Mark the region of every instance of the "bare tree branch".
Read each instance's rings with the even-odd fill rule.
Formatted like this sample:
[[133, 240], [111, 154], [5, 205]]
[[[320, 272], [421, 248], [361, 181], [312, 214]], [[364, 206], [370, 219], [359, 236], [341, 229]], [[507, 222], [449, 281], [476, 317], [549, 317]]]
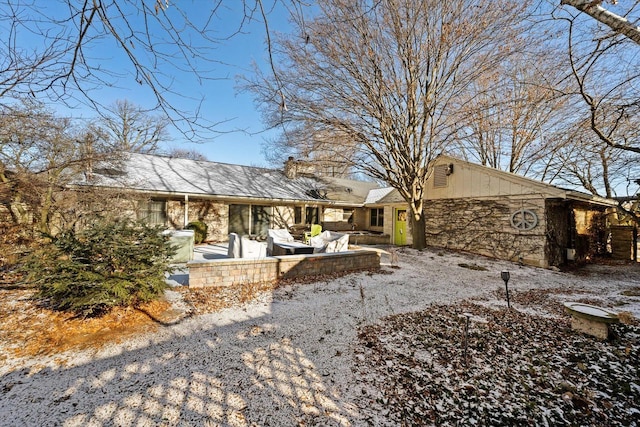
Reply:
[[[627, 37], [636, 43], [640, 45], [640, 27], [631, 22], [627, 19], [608, 10], [601, 6], [604, 0], [561, 0], [560, 5], [569, 5], [586, 14], [598, 21], [606, 25], [614, 31]], [[612, 3], [616, 3], [614, 0]]]
[[[65, 103], [72, 108], [79, 103], [87, 104], [99, 113], [106, 107], [94, 91], [107, 87], [117, 87], [134, 81], [155, 98], [154, 108], [163, 113], [187, 138], [194, 138], [200, 130], [215, 131], [220, 122], [204, 116], [201, 107], [204, 98], [203, 91], [187, 93], [176, 82], [176, 69], [197, 85], [221, 77], [215, 73], [218, 65], [225, 64], [225, 59], [216, 54], [215, 48], [240, 33], [251, 20], [262, 19], [268, 35], [267, 12], [262, 0], [196, 2], [188, 7], [182, 3], [159, 0], [52, 0], [44, 2], [37, 0], [0, 0], [0, 20], [3, 24], [0, 40], [0, 48], [4, 54], [0, 59], [0, 99], [4, 102], [29, 96], [39, 99]], [[229, 13], [229, 9], [235, 10], [237, 21], [235, 26], [225, 23], [226, 33], [221, 30], [222, 13]], [[284, 2], [297, 7], [299, 0], [272, 0], [273, 4]], [[105, 58], [106, 51], [116, 53], [116, 58]]]

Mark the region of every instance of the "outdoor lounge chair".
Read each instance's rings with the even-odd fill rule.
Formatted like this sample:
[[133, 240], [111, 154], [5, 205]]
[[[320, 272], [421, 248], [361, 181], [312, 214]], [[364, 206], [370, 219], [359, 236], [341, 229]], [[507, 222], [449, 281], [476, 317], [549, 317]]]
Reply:
[[250, 239], [244, 236], [241, 239], [241, 258], [266, 258], [266, 245], [262, 242], [255, 240]]
[[310, 244], [310, 239], [319, 235], [322, 233], [322, 226], [318, 224], [312, 224], [309, 232], [305, 232], [304, 235], [304, 243], [309, 244]]
[[236, 233], [230, 233], [229, 236], [228, 252], [227, 254], [229, 258], [241, 258], [241, 243], [239, 235]]
[[237, 233], [229, 233], [229, 241], [228, 256], [231, 258], [262, 258], [266, 257], [266, 246], [262, 243], [248, 238], [244, 236], [240, 238]]

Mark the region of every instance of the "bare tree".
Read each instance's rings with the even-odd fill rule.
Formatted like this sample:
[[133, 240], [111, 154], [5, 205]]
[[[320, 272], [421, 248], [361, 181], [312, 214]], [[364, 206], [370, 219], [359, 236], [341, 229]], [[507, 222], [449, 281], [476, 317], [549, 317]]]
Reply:
[[111, 142], [116, 150], [121, 151], [145, 153], [152, 153], [157, 151], [159, 144], [167, 140], [168, 136], [167, 127], [169, 123], [165, 118], [153, 115], [148, 111], [126, 100], [119, 100], [109, 108], [109, 112], [102, 115], [100, 122], [110, 135]]
[[[35, 224], [38, 231], [48, 234], [52, 233], [64, 220], [64, 211], [80, 212], [80, 204], [71, 205], [68, 186], [84, 174], [90, 175], [92, 163], [107, 159], [116, 160], [118, 153], [112, 151], [106, 140], [90, 128], [78, 128], [71, 119], [59, 117], [38, 103], [28, 100], [18, 106], [3, 106], [0, 113], [0, 202], [15, 224], [24, 224], [28, 229], [31, 224]], [[105, 201], [107, 195], [103, 194], [98, 199]]]
[[464, 92], [482, 75], [490, 70], [514, 49], [519, 31], [515, 18], [526, 11], [526, 1], [486, 1], [384, 0], [375, 2], [344, 0], [323, 0], [318, 2], [319, 14], [310, 22], [298, 23], [298, 35], [280, 40], [277, 51], [282, 54], [282, 64], [276, 71], [277, 78], [255, 82], [254, 89], [270, 114], [269, 119], [272, 125], [281, 124], [289, 129], [304, 127], [312, 132], [307, 137], [328, 134], [345, 136], [333, 150], [353, 150], [356, 167], [373, 178], [381, 180], [396, 188], [410, 206], [414, 247], [423, 248], [426, 242], [423, 206], [431, 162], [452, 143], [460, 125], [455, 114], [460, 108]]
[[179, 148], [173, 148], [166, 153], [167, 157], [176, 158], [187, 159], [199, 161], [208, 161], [207, 157], [202, 153], [196, 150], [183, 149]]
[[354, 144], [350, 142], [348, 136], [337, 131], [314, 132], [303, 125], [282, 134], [278, 137], [263, 144], [263, 153], [266, 159], [275, 167], [281, 167], [286, 160], [291, 157], [314, 166], [312, 167], [314, 175], [341, 177], [347, 178], [352, 176], [357, 172], [353, 166], [355, 161], [355, 155]]
[[466, 125], [460, 132], [461, 149], [465, 156], [483, 165], [525, 175], [536, 175], [534, 166], [554, 147], [545, 143], [545, 137], [557, 124], [562, 114], [563, 99], [558, 88], [561, 79], [558, 70], [555, 55], [541, 46], [530, 47], [528, 52], [518, 53], [476, 81], [473, 89], [469, 91], [470, 99], [461, 107], [466, 115]]
[[[612, 34], [610, 28], [604, 28], [599, 23], [570, 10], [557, 9], [552, 13], [556, 24], [566, 23], [566, 51], [568, 75], [567, 81], [572, 87], [565, 93], [569, 103], [566, 125], [563, 134], [557, 134], [556, 138], [565, 146], [557, 152], [556, 160], [559, 179], [567, 183], [581, 186], [593, 194], [608, 197], [615, 197], [620, 201], [619, 208], [625, 210], [625, 201], [637, 198], [639, 170], [636, 157], [640, 151], [640, 70], [638, 70], [636, 57], [640, 51], [637, 41], [624, 32], [617, 29]], [[626, 2], [624, 16], [637, 14], [638, 2]], [[600, 8], [602, 2], [596, 1], [587, 9]], [[637, 213], [633, 217], [640, 223], [640, 217]]]
[[[640, 47], [623, 37], [616, 36], [592, 23], [584, 21], [579, 14], [557, 11], [553, 12], [557, 24], [566, 23], [566, 66], [569, 71], [566, 81], [568, 85], [563, 90], [568, 103], [565, 127], [555, 138], [568, 148], [558, 156], [564, 158], [568, 167], [566, 172], [592, 193], [609, 197], [617, 196], [638, 178], [628, 175], [635, 170], [628, 161], [640, 153], [640, 100], [640, 74], [634, 57], [640, 52]], [[632, 156], [615, 153], [616, 150], [633, 154]], [[621, 164], [626, 165], [627, 169], [617, 167]], [[622, 177], [629, 182], [621, 182]]]
[[619, 150], [603, 144], [596, 139], [586, 122], [581, 126], [566, 129], [563, 133], [558, 132], [557, 137], [558, 146], [554, 153], [555, 170], [558, 171], [555, 182], [572, 186], [578, 185], [594, 195], [610, 198], [621, 196], [617, 191], [627, 191], [630, 184], [640, 171], [640, 167], [636, 165], [635, 154], [624, 150]]
[[[195, 2], [188, 7], [184, 3], [165, 0], [21, 0], [1, 0], [0, 5], [0, 20], [3, 24], [0, 42], [0, 100], [15, 99], [28, 96], [41, 101], [49, 100], [75, 106], [79, 102], [87, 103], [99, 113], [105, 108], [94, 90], [106, 87], [118, 87], [133, 82], [146, 89], [157, 104], [149, 108], [158, 109], [188, 136], [193, 136], [198, 128], [214, 129], [217, 124], [202, 116], [200, 109], [201, 99], [194, 99], [176, 87], [175, 71], [179, 70], [195, 84], [221, 77], [214, 71], [226, 60], [216, 55], [215, 49], [242, 31], [250, 20], [265, 20], [276, 3], [281, 2], [295, 14], [301, 14], [302, 3], [297, 0], [214, 0], [207, 2]], [[226, 32], [221, 30], [222, 18], [230, 9], [235, 13], [236, 25]], [[105, 46], [113, 46], [118, 53], [117, 59], [104, 57]]]
[[568, 55], [572, 79], [576, 88], [577, 94], [587, 108], [589, 125], [593, 132], [601, 142], [611, 147], [640, 153], [640, 145], [637, 133], [627, 133], [633, 129], [635, 118], [640, 111], [640, 106], [638, 86], [640, 82], [640, 73], [630, 50], [640, 51], [635, 45], [631, 46], [625, 39], [607, 37], [600, 33], [586, 33], [576, 26], [576, 17], [567, 17], [568, 27]]

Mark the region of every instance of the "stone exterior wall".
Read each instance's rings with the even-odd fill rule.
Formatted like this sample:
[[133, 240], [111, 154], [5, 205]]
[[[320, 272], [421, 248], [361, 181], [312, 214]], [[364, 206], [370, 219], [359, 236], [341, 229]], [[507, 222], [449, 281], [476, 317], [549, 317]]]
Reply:
[[[197, 221], [201, 221], [207, 224], [208, 228], [207, 241], [223, 241], [227, 240], [228, 232], [228, 205], [224, 203], [205, 200], [189, 200], [189, 213], [188, 222]], [[170, 227], [176, 229], [182, 229], [184, 226], [184, 216], [185, 202], [182, 200], [167, 200], [167, 219]]]
[[166, 203], [166, 207], [167, 219], [169, 227], [175, 229], [180, 229], [184, 228], [184, 202], [176, 200], [167, 200]]
[[275, 206], [273, 209], [272, 221], [271, 228], [279, 229], [283, 228], [287, 228], [295, 223], [295, 210], [294, 206]]
[[[546, 233], [545, 201], [541, 198], [521, 199], [497, 198], [485, 199], [446, 199], [425, 201], [426, 240], [428, 245], [472, 252], [501, 259], [517, 261], [532, 265], [547, 267], [548, 265], [545, 255]], [[536, 213], [538, 220], [537, 226], [526, 232], [511, 227], [511, 214], [520, 209], [527, 209]]]
[[270, 257], [259, 259], [221, 259], [206, 261], [193, 261], [186, 264], [189, 269], [189, 287], [199, 288], [206, 287], [231, 286], [240, 284], [261, 283], [274, 281], [280, 278], [292, 278], [335, 273], [376, 269], [380, 268], [380, 256], [377, 252], [364, 250], [325, 254], [297, 255]]
[[207, 240], [216, 242], [219, 241], [226, 241], [228, 238], [228, 205], [224, 203], [211, 201], [189, 201], [189, 221], [201, 221], [207, 224], [208, 228]]
[[357, 208], [354, 210], [352, 224], [355, 230], [364, 230], [368, 229], [368, 224], [367, 209], [363, 208]]

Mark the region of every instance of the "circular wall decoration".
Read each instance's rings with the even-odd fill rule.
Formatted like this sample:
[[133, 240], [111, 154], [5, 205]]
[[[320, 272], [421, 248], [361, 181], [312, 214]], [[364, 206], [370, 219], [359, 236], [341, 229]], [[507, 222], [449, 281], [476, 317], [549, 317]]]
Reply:
[[521, 209], [514, 212], [513, 213], [510, 218], [511, 226], [519, 230], [525, 231], [530, 230], [536, 227], [538, 222], [537, 215], [533, 211], [525, 209]]

